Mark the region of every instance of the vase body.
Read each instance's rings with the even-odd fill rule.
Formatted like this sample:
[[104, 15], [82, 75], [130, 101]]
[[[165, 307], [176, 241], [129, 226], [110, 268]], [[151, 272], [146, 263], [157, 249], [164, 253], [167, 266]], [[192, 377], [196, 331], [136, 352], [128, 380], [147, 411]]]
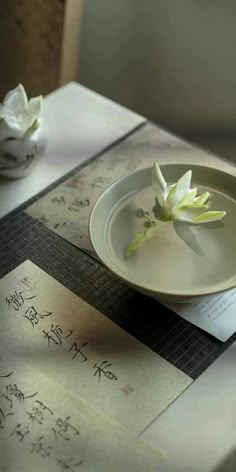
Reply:
[[33, 132], [26, 135], [22, 138], [11, 139], [0, 142], [0, 175], [10, 178], [20, 178], [31, 174], [37, 164], [42, 157], [45, 151], [47, 143], [47, 138], [45, 126], [43, 122], [40, 122], [38, 128]]

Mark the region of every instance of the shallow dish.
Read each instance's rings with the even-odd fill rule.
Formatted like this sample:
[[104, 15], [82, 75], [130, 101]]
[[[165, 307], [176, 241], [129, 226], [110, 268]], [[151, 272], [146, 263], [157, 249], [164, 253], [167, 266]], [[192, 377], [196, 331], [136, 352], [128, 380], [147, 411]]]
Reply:
[[208, 296], [236, 287], [236, 178], [219, 170], [195, 165], [177, 164], [161, 165], [162, 172], [169, 184], [176, 182], [187, 170], [192, 169], [192, 187], [197, 186], [200, 193], [208, 191], [213, 195], [212, 202], [212, 210], [225, 210], [227, 213], [222, 222], [207, 223], [200, 225], [192, 225], [180, 222], [160, 222], [154, 238], [147, 242], [128, 258], [125, 257], [125, 250], [135, 234], [142, 230], [143, 218], [140, 217], [140, 209], [152, 212], [154, 200], [154, 194], [151, 184], [152, 168], [146, 168], [118, 180], [105, 190], [96, 202], [91, 214], [89, 226], [90, 237], [94, 250], [102, 262], [114, 273], [128, 284], [137, 290], [159, 300], [178, 302], [192, 301], [204, 296]]

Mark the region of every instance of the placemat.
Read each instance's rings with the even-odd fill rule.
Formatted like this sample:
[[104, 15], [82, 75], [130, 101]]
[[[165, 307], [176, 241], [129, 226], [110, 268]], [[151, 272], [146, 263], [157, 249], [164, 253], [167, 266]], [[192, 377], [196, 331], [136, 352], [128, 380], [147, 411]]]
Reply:
[[192, 378], [196, 379], [230, 345], [236, 338], [236, 334], [225, 343], [221, 343], [173, 313], [156, 301], [135, 292], [119, 280], [97, 261], [82, 251], [76, 248], [27, 215], [23, 211], [29, 202], [1, 220], [0, 225], [0, 278], [27, 259], [29, 259], [69, 289], [90, 303], [123, 328]]

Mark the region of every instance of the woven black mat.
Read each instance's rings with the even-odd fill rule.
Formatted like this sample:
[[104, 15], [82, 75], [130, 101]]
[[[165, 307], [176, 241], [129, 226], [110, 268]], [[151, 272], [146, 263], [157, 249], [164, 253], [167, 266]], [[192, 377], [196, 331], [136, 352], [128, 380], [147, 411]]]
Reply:
[[189, 323], [157, 302], [132, 290], [115, 277], [101, 264], [48, 229], [35, 220], [23, 213], [23, 209], [30, 204], [29, 202], [2, 219], [0, 223], [0, 277], [2, 277], [27, 259], [29, 259], [73, 292], [94, 306], [120, 326], [195, 380], [236, 338], [235, 334], [226, 343], [222, 343]]

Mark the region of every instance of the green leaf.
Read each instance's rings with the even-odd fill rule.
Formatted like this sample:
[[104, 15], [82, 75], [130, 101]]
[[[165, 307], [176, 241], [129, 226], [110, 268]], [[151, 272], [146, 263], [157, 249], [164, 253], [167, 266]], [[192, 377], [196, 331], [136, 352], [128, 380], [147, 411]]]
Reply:
[[127, 248], [125, 254], [126, 257], [128, 257], [132, 255], [134, 251], [135, 251], [144, 243], [147, 238], [146, 237], [146, 230], [135, 235], [133, 239]]
[[145, 220], [144, 226], [147, 228], [149, 228], [156, 225], [156, 222], [155, 221], [151, 219], [149, 212], [147, 212], [143, 210], [143, 214], [146, 221]]
[[[145, 228], [144, 231], [140, 232], [136, 234], [127, 248], [125, 252], [125, 257], [128, 257], [132, 255], [144, 242], [148, 241], [153, 234], [153, 230], [156, 225], [155, 221], [150, 220], [149, 224], [148, 222], [144, 223]], [[148, 224], [150, 226], [145, 226]]]

